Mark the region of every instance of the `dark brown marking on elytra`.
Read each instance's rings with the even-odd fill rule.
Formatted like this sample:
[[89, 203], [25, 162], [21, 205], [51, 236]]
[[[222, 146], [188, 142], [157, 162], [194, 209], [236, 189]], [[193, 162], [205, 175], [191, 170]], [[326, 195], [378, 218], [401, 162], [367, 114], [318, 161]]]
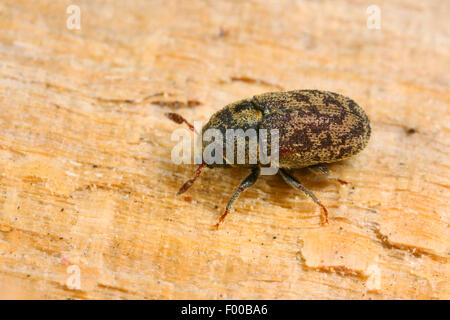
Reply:
[[330, 95], [324, 95], [322, 98], [322, 100], [325, 104], [327, 106], [331, 105], [335, 105], [339, 107], [340, 109], [345, 110], [339, 100]]
[[349, 99], [348, 100], [348, 106], [350, 110], [350, 112], [354, 113], [355, 114], [360, 114], [360, 113], [355, 102], [353, 100]]
[[352, 146], [348, 146], [346, 147], [341, 147], [338, 154], [336, 158], [340, 159], [343, 158], [344, 158], [352, 154], [354, 150], [354, 147]]
[[350, 129], [350, 135], [354, 137], [358, 137], [364, 135], [364, 126], [362, 122], [358, 122], [357, 124]]
[[295, 99], [298, 102], [302, 102], [306, 104], [310, 104], [310, 96], [299, 92], [293, 92], [292, 95]]
[[320, 147], [324, 149], [326, 149], [334, 145], [331, 135], [329, 132], [326, 132], [326, 137], [320, 141]]

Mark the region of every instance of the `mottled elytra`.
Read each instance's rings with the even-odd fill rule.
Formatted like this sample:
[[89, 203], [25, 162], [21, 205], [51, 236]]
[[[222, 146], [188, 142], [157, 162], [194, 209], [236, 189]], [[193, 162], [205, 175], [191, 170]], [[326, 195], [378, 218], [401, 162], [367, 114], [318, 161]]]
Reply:
[[[225, 130], [230, 129], [274, 129], [279, 129], [279, 173], [289, 185], [304, 192], [308, 196], [322, 209], [324, 222], [328, 222], [328, 212], [324, 205], [316, 198], [314, 194], [293, 177], [287, 170], [306, 167], [315, 172], [328, 173], [328, 169], [322, 164], [330, 163], [348, 158], [361, 151], [367, 145], [371, 132], [369, 119], [363, 110], [352, 100], [337, 93], [315, 90], [293, 90], [295, 91], [266, 93], [232, 103], [215, 113], [202, 129], [202, 133], [209, 129], [217, 129], [221, 131], [225, 140]], [[251, 173], [244, 179], [230, 199], [223, 214], [216, 225], [218, 227], [230, 210], [232, 205], [241, 192], [252, 186], [259, 178], [261, 163], [230, 164], [225, 158], [223, 164], [207, 164], [203, 162], [198, 168], [194, 177], [186, 182], [180, 189], [178, 194], [185, 192], [199, 176], [204, 165], [211, 167], [228, 167], [243, 166], [250, 169]], [[194, 128], [182, 116], [169, 112], [168, 117], [178, 123], [187, 123], [189, 127]]]

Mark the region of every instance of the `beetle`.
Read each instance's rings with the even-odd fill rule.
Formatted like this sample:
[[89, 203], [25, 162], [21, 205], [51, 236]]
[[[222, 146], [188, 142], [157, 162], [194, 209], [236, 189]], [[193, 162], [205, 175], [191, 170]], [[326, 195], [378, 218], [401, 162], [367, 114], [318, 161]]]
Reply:
[[[307, 168], [314, 172], [329, 173], [328, 169], [324, 164], [338, 161], [349, 158], [364, 149], [368, 143], [371, 134], [370, 121], [362, 108], [349, 98], [333, 92], [316, 90], [295, 90], [284, 92], [271, 92], [258, 95], [229, 104], [214, 114], [202, 128], [202, 133], [209, 129], [217, 129], [225, 135], [226, 129], [279, 129], [279, 172], [283, 179], [291, 186], [302, 191], [321, 207], [323, 222], [328, 223], [328, 212], [325, 206], [317, 199], [315, 195], [288, 172], [289, 169]], [[222, 164], [215, 163], [206, 165], [211, 168], [218, 167], [228, 168], [238, 166], [243, 166], [250, 169], [251, 173], [244, 179], [229, 200], [224, 212], [215, 226], [218, 227], [224, 220], [240, 193], [252, 186], [257, 180], [260, 175], [261, 163], [249, 164], [247, 160], [244, 164], [231, 164], [225, 158]], [[178, 194], [185, 192], [199, 176], [203, 167], [207, 163], [203, 162], [197, 169], [194, 177], [186, 182], [179, 190]], [[193, 126], [180, 115], [175, 113], [166, 113], [167, 117], [177, 123], [186, 123], [193, 131]], [[246, 149], [246, 160], [248, 159], [248, 149]], [[203, 149], [206, 145], [203, 140]]]

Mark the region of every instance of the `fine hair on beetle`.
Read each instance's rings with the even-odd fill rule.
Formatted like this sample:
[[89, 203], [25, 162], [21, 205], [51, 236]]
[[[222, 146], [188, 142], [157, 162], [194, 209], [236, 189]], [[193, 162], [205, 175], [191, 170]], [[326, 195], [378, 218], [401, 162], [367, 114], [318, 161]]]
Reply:
[[[216, 226], [223, 222], [240, 193], [253, 186], [261, 174], [280, 174], [287, 184], [301, 191], [321, 208], [321, 221], [328, 224], [328, 211], [318, 198], [288, 171], [293, 169], [306, 168], [315, 173], [325, 174], [330, 173], [325, 164], [347, 159], [362, 151], [368, 143], [371, 133], [370, 122], [364, 110], [350, 98], [333, 92], [317, 90], [293, 90], [285, 92], [269, 92], [231, 103], [215, 113], [204, 126], [195, 122], [193, 126], [180, 115], [175, 113], [167, 113], [166, 116], [174, 122], [187, 124], [189, 128], [202, 137], [194, 142], [194, 163], [199, 164], [194, 176], [183, 184], [177, 194], [181, 194], [188, 190], [200, 175], [204, 166], [211, 168], [224, 168], [243, 167], [252, 171], [241, 183], [229, 200], [225, 210]], [[191, 163], [191, 135], [184, 130], [177, 131], [172, 134], [172, 140], [181, 140], [172, 151], [172, 159], [176, 164]], [[334, 179], [342, 184], [347, 184], [344, 180]]]

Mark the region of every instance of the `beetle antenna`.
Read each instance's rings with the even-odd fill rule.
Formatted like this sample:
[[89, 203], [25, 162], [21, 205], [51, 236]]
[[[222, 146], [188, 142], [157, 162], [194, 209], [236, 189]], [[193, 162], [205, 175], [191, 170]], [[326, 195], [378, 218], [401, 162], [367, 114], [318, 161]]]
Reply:
[[194, 177], [185, 182], [182, 187], [181, 187], [177, 193], [177, 195], [179, 195], [183, 193], [189, 189], [195, 181], [200, 175], [203, 167], [205, 163], [203, 161], [198, 168], [196, 170]]
[[189, 129], [198, 134], [193, 125], [188, 122], [185, 118], [180, 115], [179, 114], [170, 112], [171, 113], [165, 113], [165, 114], [168, 118], [176, 123], [180, 124], [185, 123], [189, 128]]

